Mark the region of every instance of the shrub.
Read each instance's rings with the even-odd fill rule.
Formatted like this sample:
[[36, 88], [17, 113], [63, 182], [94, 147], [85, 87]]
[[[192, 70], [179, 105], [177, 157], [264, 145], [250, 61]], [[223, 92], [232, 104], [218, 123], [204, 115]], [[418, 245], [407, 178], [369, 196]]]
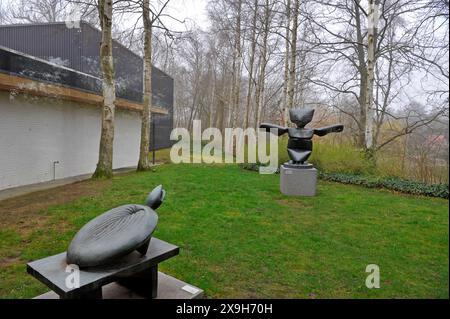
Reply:
[[[369, 174], [374, 171], [370, 163], [366, 160], [363, 152], [350, 144], [336, 144], [325, 141], [320, 141], [319, 139], [315, 139], [313, 143], [313, 152], [308, 161], [312, 163], [317, 168], [335, 172], [343, 172], [357, 174]], [[279, 139], [278, 152], [279, 163], [281, 164], [288, 161], [289, 159], [287, 151], [288, 136], [284, 136]]]
[[[262, 166], [268, 166], [263, 164], [259, 163], [244, 163], [238, 164], [241, 168], [246, 170], [259, 172], [259, 168]], [[278, 167], [275, 173], [278, 174], [280, 173], [279, 167]]]
[[357, 175], [345, 173], [331, 173], [323, 171], [319, 171], [319, 176], [321, 179], [348, 184], [359, 185], [370, 188], [384, 188], [400, 192], [417, 195], [422, 195], [426, 196], [444, 198], [449, 199], [449, 184], [428, 184], [421, 182], [407, 180], [395, 177], [376, 177], [361, 175]]
[[259, 168], [260, 164], [258, 163], [241, 163], [243, 164], [238, 164], [241, 168], [246, 170], [253, 171], [259, 171]]
[[373, 168], [370, 163], [365, 157], [363, 152], [350, 144], [333, 144], [326, 142], [321, 142], [315, 141], [313, 146], [314, 150], [309, 161], [314, 164], [316, 168], [334, 172], [342, 172], [356, 174], [368, 174], [372, 172]]
[[[409, 194], [443, 198], [448, 199], [449, 197], [449, 184], [428, 184], [421, 182], [407, 180], [395, 177], [377, 177], [365, 175], [347, 173], [319, 171], [319, 178], [324, 180], [348, 184], [358, 185], [370, 188], [383, 188]], [[247, 170], [255, 171], [259, 171], [260, 163], [253, 164], [248, 163], [244, 164], [240, 164], [240, 167]]]

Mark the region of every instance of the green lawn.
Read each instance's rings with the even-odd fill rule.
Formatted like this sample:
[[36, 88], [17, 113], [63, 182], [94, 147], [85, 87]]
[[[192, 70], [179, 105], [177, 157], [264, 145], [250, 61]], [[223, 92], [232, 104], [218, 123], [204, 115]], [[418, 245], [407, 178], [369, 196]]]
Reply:
[[[320, 181], [317, 198], [290, 198], [279, 193], [279, 175], [262, 175], [241, 169], [236, 166], [176, 165], [162, 165], [152, 172], [116, 176], [112, 182], [96, 181], [83, 182], [97, 191], [34, 211], [24, 219], [34, 222], [30, 230], [10, 221], [2, 223], [0, 234], [0, 297], [16, 297], [27, 298], [45, 292], [46, 288], [26, 273], [25, 266], [26, 262], [64, 251], [77, 230], [92, 218], [113, 207], [128, 203], [142, 203], [147, 192], [161, 182], [167, 191], [166, 202], [157, 210], [160, 218], [155, 236], [180, 246], [180, 255], [160, 265], [160, 270], [204, 289], [209, 298], [225, 298], [449, 298], [449, 259], [448, 200], [397, 194], [383, 190], [371, 189]], [[365, 286], [365, 269], [368, 264], [379, 264], [381, 275], [381, 288], [369, 290]], [[28, 196], [29, 201], [33, 201], [33, 196]]]

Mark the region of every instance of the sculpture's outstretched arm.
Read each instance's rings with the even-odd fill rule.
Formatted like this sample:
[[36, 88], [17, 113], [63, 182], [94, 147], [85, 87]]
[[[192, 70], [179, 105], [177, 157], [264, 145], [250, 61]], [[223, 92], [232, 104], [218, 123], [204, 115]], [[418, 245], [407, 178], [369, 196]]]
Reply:
[[344, 128], [345, 127], [341, 124], [335, 124], [337, 125], [333, 125], [320, 128], [315, 128], [313, 133], [319, 136], [324, 136], [330, 133], [342, 132]]
[[283, 135], [288, 132], [288, 128], [284, 127], [274, 124], [266, 123], [262, 123], [260, 126], [260, 128], [264, 129], [265, 131], [270, 133], [271, 131], [269, 130], [273, 129], [277, 129], [277, 135], [279, 136]]

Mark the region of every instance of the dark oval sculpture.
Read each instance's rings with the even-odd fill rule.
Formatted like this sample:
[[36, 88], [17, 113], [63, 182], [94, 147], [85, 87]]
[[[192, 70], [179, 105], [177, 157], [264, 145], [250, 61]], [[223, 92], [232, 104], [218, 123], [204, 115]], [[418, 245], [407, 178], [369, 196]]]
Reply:
[[[66, 260], [68, 264], [75, 264], [82, 268], [100, 266], [106, 265], [136, 250], [143, 254], [147, 252], [151, 237], [156, 227], [158, 220], [158, 216], [154, 210], [147, 206], [134, 204], [121, 206], [104, 213], [92, 220], [80, 229], [70, 244], [67, 252], [67, 256]], [[157, 207], [163, 202], [165, 192], [160, 185], [150, 193], [148, 198], [153, 198], [152, 202], [147, 201], [148, 204], [154, 204], [153, 207]]]

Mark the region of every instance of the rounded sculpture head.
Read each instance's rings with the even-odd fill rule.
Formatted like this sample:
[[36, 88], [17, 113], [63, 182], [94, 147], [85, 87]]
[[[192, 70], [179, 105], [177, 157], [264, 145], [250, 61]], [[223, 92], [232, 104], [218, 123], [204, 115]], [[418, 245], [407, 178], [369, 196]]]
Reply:
[[162, 185], [160, 185], [156, 187], [148, 194], [146, 201], [146, 205], [154, 210], [155, 210], [163, 203], [165, 196], [166, 193]]
[[307, 108], [298, 108], [294, 109], [290, 109], [290, 120], [300, 128], [302, 128], [312, 121], [314, 114], [315, 109]]

